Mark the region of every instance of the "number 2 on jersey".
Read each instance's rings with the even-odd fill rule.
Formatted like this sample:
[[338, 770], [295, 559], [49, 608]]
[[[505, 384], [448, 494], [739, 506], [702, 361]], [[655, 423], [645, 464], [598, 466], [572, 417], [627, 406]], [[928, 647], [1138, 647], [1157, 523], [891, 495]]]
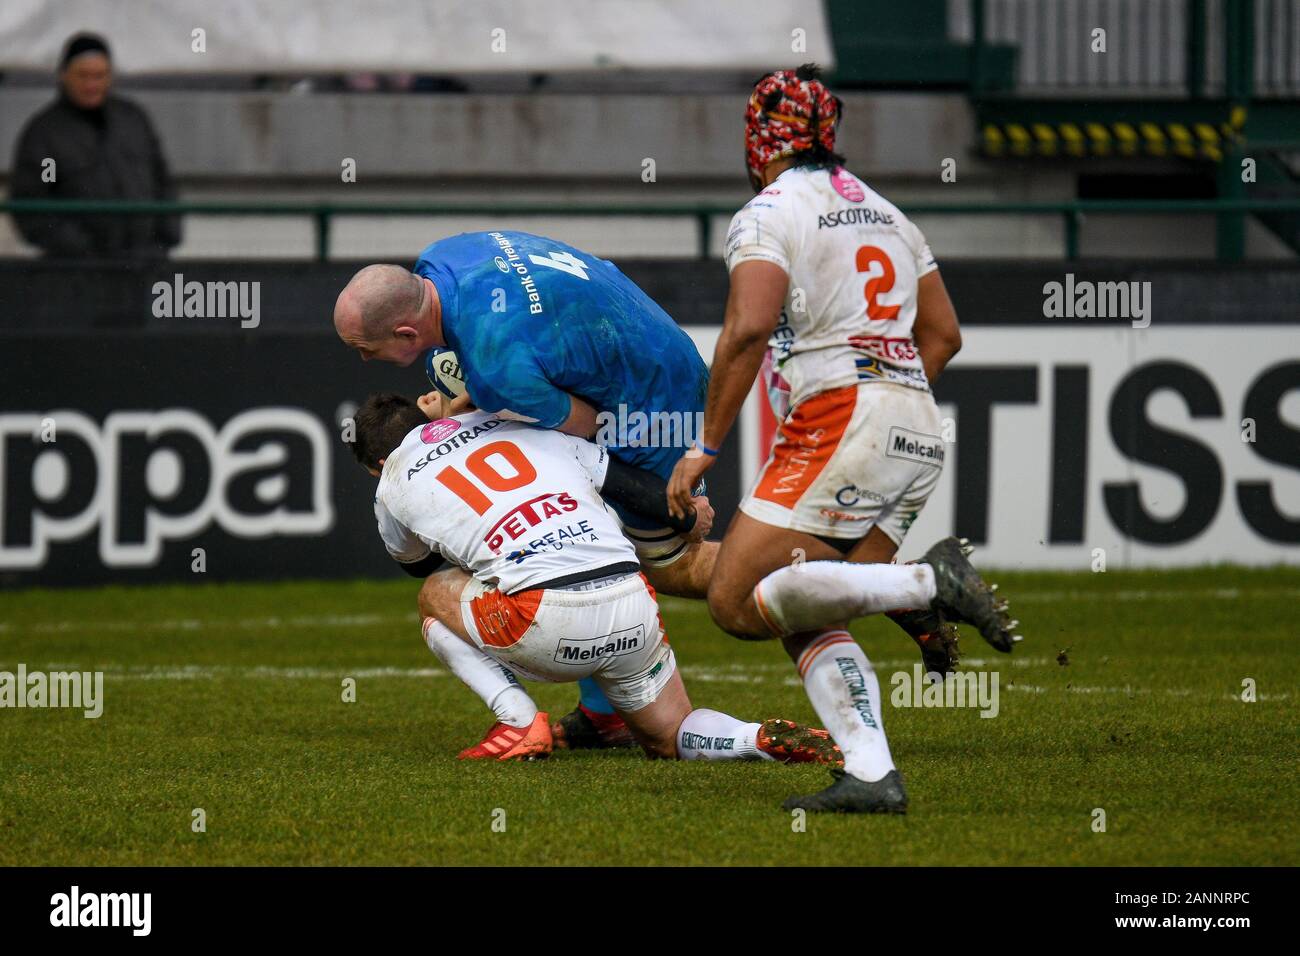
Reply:
[[[865, 284], [864, 292], [867, 304], [866, 309], [868, 318], [872, 320], [891, 320], [896, 318], [900, 310], [899, 305], [882, 305], [876, 301], [877, 295], [891, 291], [895, 282], [895, 269], [889, 257], [883, 249], [875, 246], [863, 246], [858, 249], [856, 256], [856, 271], [867, 273], [871, 276]], [[874, 264], [879, 264], [881, 271], [877, 274], [873, 268]]]
[[[467, 457], [465, 464], [471, 474], [489, 490], [502, 492], [514, 490], [530, 483], [537, 478], [537, 471], [518, 446], [511, 442], [502, 440], [486, 445]], [[436, 475], [436, 479], [460, 498], [478, 514], [483, 516], [491, 507], [492, 501], [473, 481], [454, 466], [448, 466]], [[503, 475], [490, 460], [494, 455], [499, 455], [514, 471], [514, 475]]]

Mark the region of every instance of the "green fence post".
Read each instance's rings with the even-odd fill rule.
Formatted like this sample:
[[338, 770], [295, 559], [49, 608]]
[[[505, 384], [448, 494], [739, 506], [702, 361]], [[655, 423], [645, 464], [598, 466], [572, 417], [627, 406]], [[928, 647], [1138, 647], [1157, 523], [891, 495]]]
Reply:
[[1206, 26], [1206, 0], [1187, 0], [1186, 7], [1187, 30], [1186, 45], [1186, 80], [1188, 96], [1192, 98], [1202, 98], [1205, 90]]
[[[1254, 50], [1254, 0], [1224, 0], [1225, 35], [1224, 40], [1224, 95], [1230, 106], [1246, 109], [1253, 92]], [[1238, 261], [1245, 256], [1245, 214], [1239, 211], [1216, 213], [1216, 254], [1221, 261]], [[1217, 195], [1223, 200], [1245, 199], [1246, 191], [1241, 176], [1242, 147], [1239, 140], [1228, 140], [1216, 174]]]
[[1065, 258], [1071, 261], [1078, 258], [1079, 250], [1079, 237], [1081, 214], [1076, 210], [1072, 209], [1064, 212], [1064, 226]]
[[984, 89], [984, 72], [983, 64], [985, 41], [985, 0], [971, 0], [972, 42], [970, 57], [970, 72], [969, 81], [971, 96], [980, 96]]
[[1254, 96], [1255, 28], [1254, 0], [1239, 0], [1241, 8], [1239, 29], [1241, 34], [1240, 79], [1240, 96], [1243, 102], [1248, 101]]
[[[1245, 214], [1238, 212], [1218, 212], [1216, 216], [1216, 255], [1220, 261], [1239, 262], [1245, 255]], [[1245, 199], [1245, 187], [1241, 175], [1242, 148], [1235, 146], [1226, 149], [1216, 174], [1218, 196], [1225, 200]]]
[[1224, 19], [1225, 24], [1224, 55], [1225, 98], [1235, 104], [1244, 105], [1253, 94], [1254, 75], [1254, 0], [1225, 0]]
[[328, 210], [322, 208], [317, 210], [315, 214], [316, 230], [316, 260], [322, 262], [327, 261], [329, 255], [330, 237], [331, 216]]

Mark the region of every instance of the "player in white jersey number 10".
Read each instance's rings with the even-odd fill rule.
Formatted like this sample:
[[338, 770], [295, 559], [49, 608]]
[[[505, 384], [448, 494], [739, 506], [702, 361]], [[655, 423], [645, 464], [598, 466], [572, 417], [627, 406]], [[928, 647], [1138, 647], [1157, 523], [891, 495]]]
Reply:
[[934, 545], [916, 565], [893, 565], [895, 552], [938, 481], [946, 450], [930, 385], [961, 345], [957, 320], [925, 238], [903, 213], [847, 170], [833, 147], [842, 104], [822, 83], [812, 65], [763, 76], [750, 97], [746, 117], [746, 159], [757, 196], [733, 218], [724, 253], [732, 280], [721, 335], [715, 350], [701, 439], [677, 464], [668, 489], [674, 513], [680, 515], [730, 429], [770, 346], [772, 375], [788, 382], [790, 403], [767, 463], [726, 533], [711, 577], [708, 599], [715, 622], [738, 637], [782, 639], [817, 712], [844, 753], [845, 767], [825, 791], [787, 801], [787, 808], [850, 812], [905, 812], [908, 800], [884, 735], [879, 684], [865, 654], [844, 628], [852, 618], [890, 612], [914, 637], [938, 640], [939, 673], [948, 670], [944, 644], [954, 623], [972, 623], [997, 650], [1009, 651], [1017, 639], [1005, 608], [971, 566], [961, 543], [951, 537]]
[[427, 646], [495, 713], [496, 721], [480, 743], [461, 752], [461, 759], [536, 759], [552, 752], [552, 733], [546, 713], [540, 713], [517, 677], [553, 682], [594, 678], [649, 756], [688, 759], [746, 759], [839, 764], [842, 758], [826, 732], [777, 718], [750, 723], [713, 710], [692, 708], [662, 625], [654, 591], [640, 571], [635, 550], [601, 496], [701, 540], [712, 523], [707, 498], [694, 498], [681, 519], [668, 518], [664, 479], [611, 458], [605, 449], [579, 438], [473, 410], [431, 422], [415, 402], [388, 393], [370, 397], [355, 415], [354, 455], [379, 481], [374, 507], [381, 536], [390, 554], [413, 576], [429, 580], [421, 594], [432, 603], [422, 629]]

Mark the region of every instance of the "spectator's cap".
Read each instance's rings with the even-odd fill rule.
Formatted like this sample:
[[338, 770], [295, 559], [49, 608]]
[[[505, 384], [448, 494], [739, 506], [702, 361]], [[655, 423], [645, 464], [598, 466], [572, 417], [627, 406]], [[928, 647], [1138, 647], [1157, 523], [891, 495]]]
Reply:
[[66, 43], [63, 54], [60, 60], [59, 69], [63, 70], [77, 57], [90, 53], [98, 53], [111, 60], [111, 56], [108, 45], [103, 38], [96, 34], [83, 32], [73, 35]]

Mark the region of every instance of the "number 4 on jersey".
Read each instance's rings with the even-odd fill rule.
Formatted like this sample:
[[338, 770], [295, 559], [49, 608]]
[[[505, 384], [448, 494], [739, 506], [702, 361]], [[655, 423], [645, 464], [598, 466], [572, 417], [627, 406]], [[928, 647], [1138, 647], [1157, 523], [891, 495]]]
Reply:
[[541, 256], [530, 254], [528, 258], [535, 265], [557, 269], [585, 280], [589, 279], [586, 271], [587, 264], [570, 253], [566, 252], [554, 252], [546, 256]]

